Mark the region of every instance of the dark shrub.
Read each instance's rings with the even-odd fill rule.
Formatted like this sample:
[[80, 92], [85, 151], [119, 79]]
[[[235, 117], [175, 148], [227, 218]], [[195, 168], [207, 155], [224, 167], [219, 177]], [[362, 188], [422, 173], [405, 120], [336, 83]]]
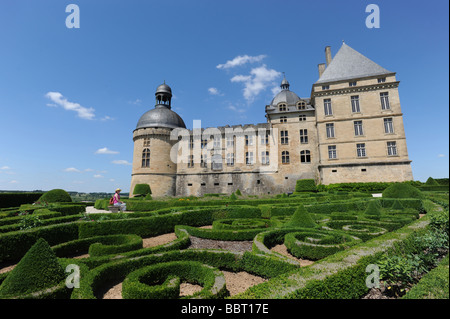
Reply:
[[382, 196], [384, 198], [423, 198], [423, 195], [421, 191], [415, 187], [407, 183], [395, 183], [387, 188], [383, 191]]
[[40, 202], [56, 203], [57, 202], [72, 202], [72, 200], [70, 196], [65, 190], [61, 189], [53, 189], [43, 194], [38, 200]]
[[133, 195], [140, 196], [145, 196], [149, 194], [152, 194], [150, 186], [147, 184], [136, 184], [133, 191]]
[[297, 180], [295, 190], [295, 192], [316, 192], [317, 190], [317, 188], [314, 179], [300, 179], [302, 180]]

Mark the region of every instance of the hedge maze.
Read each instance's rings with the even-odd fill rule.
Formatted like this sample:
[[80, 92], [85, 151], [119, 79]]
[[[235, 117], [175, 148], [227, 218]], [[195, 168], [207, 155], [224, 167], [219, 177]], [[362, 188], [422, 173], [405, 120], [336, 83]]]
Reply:
[[[419, 191], [420, 197], [389, 196], [374, 199], [370, 193], [346, 192], [310, 192], [311, 185], [307, 185], [308, 191], [286, 196], [266, 198], [231, 198], [225, 196], [163, 200], [125, 199], [129, 213], [85, 214], [86, 204], [65, 202], [25, 204], [0, 210], [0, 298], [83, 299], [102, 298], [105, 291], [114, 283], [122, 283], [122, 295], [123, 299], [222, 298], [361, 298], [369, 289], [366, 285], [366, 266], [375, 262], [391, 248], [408, 240], [413, 234], [426, 230], [433, 216], [448, 212], [448, 193], [428, 195]], [[223, 271], [248, 273], [265, 279], [264, 283], [256, 285], [236, 295], [230, 295]], [[193, 237], [203, 240], [233, 242], [251, 242], [251, 249], [240, 251], [224, 249], [200, 249], [191, 247]], [[174, 232], [176, 239], [153, 247], [145, 247], [142, 240]], [[202, 289], [188, 296], [180, 297], [180, 286], [183, 282], [198, 285]], [[95, 202], [95, 208], [102, 209], [109, 205], [106, 199]], [[341, 286], [349, 280], [353, 283], [351, 288]], [[274, 247], [285, 247], [284, 254]], [[301, 263], [306, 260], [310, 262], [307, 267]]]

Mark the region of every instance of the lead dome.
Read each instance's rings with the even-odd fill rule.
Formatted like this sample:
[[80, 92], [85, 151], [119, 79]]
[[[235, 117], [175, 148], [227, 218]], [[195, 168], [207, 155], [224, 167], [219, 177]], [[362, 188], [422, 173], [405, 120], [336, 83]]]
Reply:
[[172, 91], [170, 87], [165, 82], [158, 86], [155, 93], [156, 104], [154, 109], [148, 111], [142, 115], [137, 124], [136, 129], [151, 127], [156, 128], [186, 128], [185, 124], [182, 118], [175, 112], [171, 110], [171, 103]]

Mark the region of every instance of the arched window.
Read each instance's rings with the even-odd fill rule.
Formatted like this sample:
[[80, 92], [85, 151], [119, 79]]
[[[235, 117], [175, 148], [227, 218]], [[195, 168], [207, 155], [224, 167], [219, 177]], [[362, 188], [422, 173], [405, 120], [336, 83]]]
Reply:
[[301, 163], [310, 163], [311, 161], [310, 151], [308, 150], [304, 150], [300, 152], [300, 155]]
[[150, 166], [150, 150], [149, 148], [145, 148], [142, 153], [142, 167], [145, 168], [149, 168]]
[[282, 164], [288, 164], [290, 163], [289, 152], [287, 151], [283, 151], [282, 154]]

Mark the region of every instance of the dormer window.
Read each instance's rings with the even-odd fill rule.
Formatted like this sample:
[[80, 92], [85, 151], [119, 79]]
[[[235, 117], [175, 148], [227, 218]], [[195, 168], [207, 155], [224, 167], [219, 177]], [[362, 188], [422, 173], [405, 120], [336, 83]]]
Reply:
[[299, 103], [297, 104], [298, 110], [302, 110], [306, 109], [306, 103], [303, 101], [299, 101], [301, 102], [297, 102]]
[[287, 110], [287, 105], [285, 104], [279, 104], [279, 111], [282, 112]]

